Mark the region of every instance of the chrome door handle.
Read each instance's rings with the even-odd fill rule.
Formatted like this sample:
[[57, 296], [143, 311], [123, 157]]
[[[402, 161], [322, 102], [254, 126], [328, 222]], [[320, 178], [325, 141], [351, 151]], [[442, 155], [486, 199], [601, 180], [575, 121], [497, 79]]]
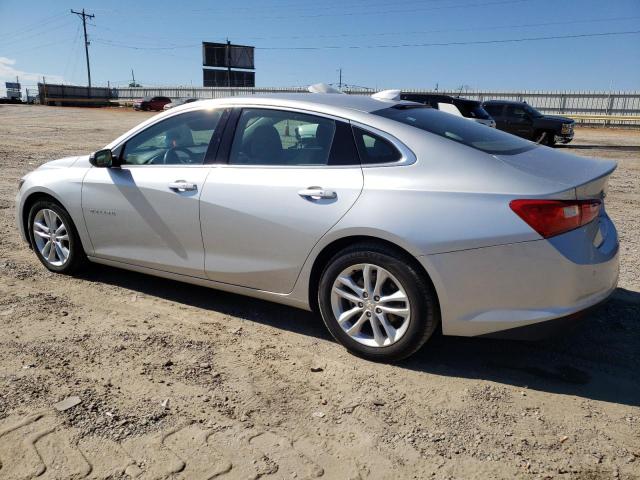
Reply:
[[168, 188], [178, 192], [197, 191], [197, 185], [193, 183], [188, 182], [184, 180], [177, 180], [177, 181], [169, 183]]
[[309, 187], [309, 188], [298, 191], [298, 193], [301, 197], [315, 199], [313, 200], [324, 199], [333, 199], [337, 198], [337, 194], [335, 191], [321, 188], [322, 187]]

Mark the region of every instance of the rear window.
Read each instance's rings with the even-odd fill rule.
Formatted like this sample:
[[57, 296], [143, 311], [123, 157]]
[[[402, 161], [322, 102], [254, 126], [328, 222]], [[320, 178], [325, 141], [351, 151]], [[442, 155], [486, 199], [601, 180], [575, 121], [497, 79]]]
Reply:
[[486, 111], [493, 117], [500, 117], [502, 112], [503, 106], [502, 104], [485, 104], [483, 107], [485, 111]]
[[507, 133], [470, 121], [464, 118], [444, 114], [433, 109], [419, 106], [399, 105], [372, 112], [374, 114], [409, 125], [490, 154], [496, 154], [507, 155], [520, 153], [535, 148], [536, 144]]
[[482, 106], [480, 102], [468, 101], [454, 101], [453, 103], [458, 107], [461, 112], [463, 116], [470, 118], [483, 119], [490, 119], [491, 117], [487, 112]]

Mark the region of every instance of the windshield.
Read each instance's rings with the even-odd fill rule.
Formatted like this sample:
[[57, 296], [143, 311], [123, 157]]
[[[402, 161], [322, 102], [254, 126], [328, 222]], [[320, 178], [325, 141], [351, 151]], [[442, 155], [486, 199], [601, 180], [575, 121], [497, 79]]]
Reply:
[[543, 116], [543, 114], [539, 112], [534, 108], [529, 105], [525, 104], [524, 106], [524, 110], [532, 117], [534, 118], [538, 118]]
[[490, 154], [510, 155], [520, 153], [535, 148], [536, 144], [507, 133], [452, 115], [446, 115], [436, 110], [420, 106], [399, 105], [372, 112], [371, 113], [406, 124]]

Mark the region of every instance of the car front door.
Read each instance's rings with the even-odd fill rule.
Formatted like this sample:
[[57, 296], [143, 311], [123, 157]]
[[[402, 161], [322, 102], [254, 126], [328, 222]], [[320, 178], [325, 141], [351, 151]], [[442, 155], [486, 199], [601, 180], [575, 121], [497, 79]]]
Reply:
[[521, 105], [507, 105], [505, 114], [508, 123], [506, 131], [513, 134], [524, 138], [531, 139], [533, 136], [533, 121], [531, 117]]
[[205, 180], [211, 168], [204, 160], [213, 154], [219, 143], [219, 130], [222, 126], [221, 118], [227, 115], [219, 110], [196, 110], [175, 115], [152, 125], [132, 137], [116, 150], [120, 167], [104, 168], [92, 167], [84, 178], [82, 190], [82, 207], [95, 257], [193, 276], [204, 277], [204, 256], [199, 217], [199, 200]]
[[349, 210], [360, 194], [363, 186], [363, 176], [350, 125], [340, 120], [295, 111], [261, 108], [245, 108], [234, 113], [238, 123], [233, 137], [225, 138], [220, 149], [226, 162], [213, 169], [206, 181], [201, 198], [201, 219], [205, 256], [205, 268], [208, 278], [215, 281], [279, 293], [290, 293], [309, 253], [322, 236]]

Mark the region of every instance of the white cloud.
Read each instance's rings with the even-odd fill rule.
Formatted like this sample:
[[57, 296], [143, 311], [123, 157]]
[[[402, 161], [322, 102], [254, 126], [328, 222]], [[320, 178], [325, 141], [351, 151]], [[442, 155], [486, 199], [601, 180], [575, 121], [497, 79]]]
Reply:
[[28, 83], [34, 84], [32, 83], [42, 82], [43, 74], [46, 78], [47, 82], [56, 83], [62, 83], [64, 80], [63, 76], [47, 74], [36, 72], [28, 72], [15, 68], [16, 60], [9, 58], [0, 56], [0, 80], [2, 83], [0, 86], [4, 91], [4, 82], [15, 82], [16, 76], [18, 76], [21, 83], [25, 84]]

